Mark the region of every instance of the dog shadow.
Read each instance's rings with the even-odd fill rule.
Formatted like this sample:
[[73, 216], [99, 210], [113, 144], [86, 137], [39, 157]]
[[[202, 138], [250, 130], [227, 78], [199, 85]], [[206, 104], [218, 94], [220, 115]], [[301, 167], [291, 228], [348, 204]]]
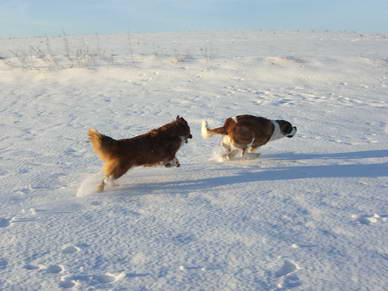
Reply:
[[[326, 165], [287, 166], [259, 169], [235, 168], [236, 174], [221, 175], [216, 177], [212, 177], [199, 179], [170, 181], [144, 184], [137, 184], [125, 185], [118, 190], [123, 194], [134, 193], [138, 193], [132, 195], [137, 195], [162, 194], [167, 192], [170, 194], [185, 194], [197, 191], [209, 191], [217, 187], [228, 186], [239, 184], [256, 182], [279, 181], [320, 178], [375, 178], [388, 176], [388, 162], [383, 163], [377, 163], [363, 164], [357, 163], [336, 165], [338, 164]], [[326, 159], [352, 159], [381, 158], [388, 157], [388, 150], [377, 150], [375, 151], [367, 151], [329, 154], [305, 154], [285, 153], [265, 156], [263, 159], [281, 160], [288, 160], [292, 161], [299, 160]], [[218, 170], [222, 172], [222, 166]]]
[[375, 150], [371, 151], [360, 151], [354, 152], [332, 153], [311, 154], [299, 153], [295, 153], [289, 152], [278, 154], [266, 155], [265, 157], [269, 159], [278, 160], [302, 160], [321, 159], [325, 160], [332, 159], [355, 159], [378, 158], [383, 158], [388, 157], [388, 150]]

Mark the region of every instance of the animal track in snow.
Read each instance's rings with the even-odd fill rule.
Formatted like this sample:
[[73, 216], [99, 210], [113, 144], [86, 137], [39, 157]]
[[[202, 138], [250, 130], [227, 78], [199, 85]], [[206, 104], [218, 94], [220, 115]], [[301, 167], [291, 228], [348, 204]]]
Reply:
[[187, 244], [192, 242], [194, 240], [194, 236], [190, 234], [184, 233], [182, 234], [180, 234], [174, 237], [173, 240], [174, 244], [181, 245]]
[[0, 218], [0, 228], [4, 228], [9, 226], [11, 222], [10, 219], [4, 218]]
[[8, 261], [6, 259], [2, 258], [0, 258], [0, 270], [2, 270], [6, 269], [8, 265]]
[[23, 267], [23, 269], [31, 271], [38, 270], [48, 274], [56, 274], [60, 273], [64, 271], [64, 266], [62, 265], [56, 265], [56, 264], [45, 266], [47, 265], [39, 264], [36, 265], [28, 264]]
[[65, 245], [62, 249], [62, 253], [67, 254], [72, 254], [80, 251], [80, 248], [76, 246], [70, 245]]
[[294, 263], [290, 261], [286, 260], [282, 266], [279, 270], [275, 272], [275, 277], [277, 278], [285, 276], [298, 270], [298, 266]]
[[179, 272], [180, 271], [204, 271], [202, 272], [209, 271], [214, 271], [221, 270], [224, 268], [218, 265], [203, 267], [205, 266], [184, 266], [182, 265], [178, 267]]
[[41, 268], [39, 266], [31, 265], [33, 264], [28, 264], [23, 267], [23, 268], [30, 271], [37, 270]]
[[42, 266], [42, 270], [47, 273], [53, 274], [57, 274], [63, 272], [64, 268], [62, 265], [50, 265], [48, 266]]
[[80, 286], [79, 285], [78, 281], [72, 280], [65, 277], [63, 279], [62, 277], [60, 284], [59, 282], [59, 287], [64, 289], [68, 289], [76, 287]]
[[293, 105], [295, 104], [295, 100], [288, 98], [282, 98], [272, 103], [272, 105], [279, 106], [286, 106]]
[[88, 247], [89, 247], [89, 245], [84, 243], [79, 243], [75, 245], [71, 244], [65, 244], [62, 248], [62, 253], [67, 255], [76, 253]]
[[302, 284], [301, 280], [299, 278], [296, 274], [293, 274], [284, 278], [283, 283], [280, 283], [277, 287], [289, 289], [301, 286]]
[[8, 174], [9, 172], [6, 170], [4, 170], [0, 168], [0, 176], [4, 176]]
[[79, 286], [82, 284], [88, 285], [90, 287], [94, 287], [98, 289], [111, 284], [125, 277], [125, 272], [121, 272], [116, 274], [110, 273], [106, 273], [102, 275], [93, 275], [85, 274], [66, 276], [61, 278], [61, 282], [59, 283], [59, 287], [67, 289]]
[[274, 290], [282, 290], [289, 289], [301, 286], [302, 284], [301, 280], [299, 278], [296, 273], [300, 268], [297, 264], [288, 260], [285, 260], [283, 264], [278, 271], [277, 270], [274, 274], [277, 281], [276, 285], [277, 289]]
[[360, 215], [362, 216], [353, 215], [352, 218], [356, 220], [361, 224], [365, 225], [369, 225], [381, 222], [388, 222], [388, 214], [386, 215], [379, 215], [376, 213], [372, 215]]

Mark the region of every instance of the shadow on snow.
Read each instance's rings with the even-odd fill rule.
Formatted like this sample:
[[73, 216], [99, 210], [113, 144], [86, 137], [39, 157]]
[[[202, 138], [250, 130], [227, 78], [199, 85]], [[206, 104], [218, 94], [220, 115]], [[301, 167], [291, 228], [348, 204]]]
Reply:
[[[202, 191], [217, 187], [246, 183], [262, 182], [267, 181], [280, 181], [317, 178], [367, 178], [388, 177], [388, 162], [384, 163], [360, 164], [355, 163], [342, 165], [321, 165], [291, 166], [268, 168], [259, 170], [255, 169], [249, 170], [245, 168], [239, 168], [240, 172], [233, 175], [226, 175], [199, 179], [171, 181], [159, 183], [124, 185], [116, 190], [123, 193], [127, 190], [135, 191], [141, 195], [155, 191], [168, 190], [175, 193], [180, 192]], [[379, 158], [388, 157], [388, 150], [378, 150], [374, 151], [367, 151], [343, 153], [325, 154], [300, 154], [288, 153], [273, 155], [269, 155], [264, 158], [275, 160], [292, 160], [325, 159], [350, 159]]]
[[361, 151], [355, 152], [333, 153], [320, 153], [316, 154], [294, 153], [286, 153], [270, 155], [266, 155], [265, 157], [270, 159], [277, 160], [303, 160], [320, 159], [324, 160], [333, 159], [356, 159], [379, 158], [388, 158], [388, 150], [374, 150], [372, 151]]

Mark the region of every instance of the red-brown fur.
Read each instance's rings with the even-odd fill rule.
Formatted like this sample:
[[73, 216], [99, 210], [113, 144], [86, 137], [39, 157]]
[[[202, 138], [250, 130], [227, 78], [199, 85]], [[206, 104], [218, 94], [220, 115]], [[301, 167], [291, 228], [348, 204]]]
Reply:
[[[260, 146], [268, 142], [272, 135], [274, 126], [271, 121], [265, 118], [253, 116], [245, 115], [243, 116], [239, 116], [239, 120], [231, 118], [226, 119], [223, 126], [218, 128], [208, 130], [208, 135], [218, 134], [225, 135], [229, 136], [234, 146], [241, 149], [244, 153], [250, 144], [253, 150]], [[255, 141], [252, 143], [253, 139]]]
[[[203, 121], [202, 130], [202, 134], [205, 139], [215, 134], [226, 136], [227, 138], [223, 138], [222, 145], [226, 151], [226, 157], [229, 158], [236, 154], [235, 149], [239, 149], [243, 155], [247, 152], [254, 152], [258, 148], [269, 142], [273, 136], [275, 129], [275, 123], [279, 125], [279, 129], [282, 133], [282, 136], [286, 136], [291, 137], [295, 134], [297, 129], [291, 125], [288, 121], [282, 120], [275, 120], [273, 121], [263, 117], [250, 115], [238, 115], [240, 116], [231, 117], [226, 119], [223, 126], [217, 128], [211, 129], [208, 128], [206, 121]], [[276, 139], [281, 138], [278, 135]]]
[[104, 179], [98, 187], [99, 192], [103, 191], [107, 180], [113, 181], [119, 178], [127, 172], [131, 167], [142, 166], [148, 167], [162, 165], [169, 167], [174, 165], [178, 167], [181, 166], [175, 156], [184, 141], [186, 143], [188, 138], [192, 138], [190, 128], [185, 120], [178, 116], [175, 121], [168, 123], [159, 128], [150, 131], [144, 134], [132, 138], [116, 140], [100, 133], [94, 129], [89, 129], [88, 133], [89, 139], [95, 152], [103, 162], [103, 167]]

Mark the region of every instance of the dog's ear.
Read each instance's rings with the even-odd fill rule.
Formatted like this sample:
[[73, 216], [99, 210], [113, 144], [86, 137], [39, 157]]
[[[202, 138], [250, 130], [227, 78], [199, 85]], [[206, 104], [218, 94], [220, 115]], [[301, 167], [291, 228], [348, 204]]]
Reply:
[[180, 116], [178, 115], [177, 114], [176, 121], [179, 121], [180, 120]]

